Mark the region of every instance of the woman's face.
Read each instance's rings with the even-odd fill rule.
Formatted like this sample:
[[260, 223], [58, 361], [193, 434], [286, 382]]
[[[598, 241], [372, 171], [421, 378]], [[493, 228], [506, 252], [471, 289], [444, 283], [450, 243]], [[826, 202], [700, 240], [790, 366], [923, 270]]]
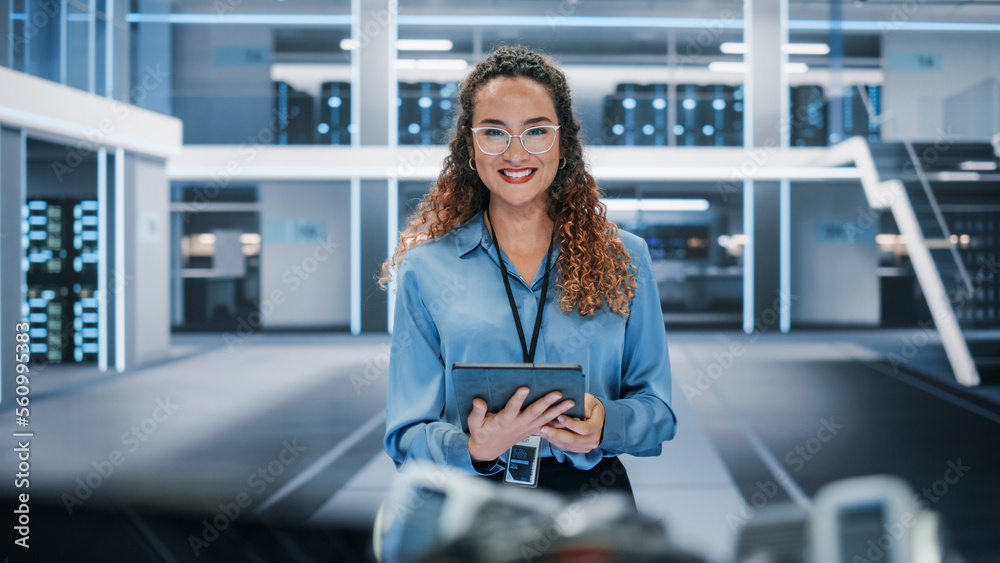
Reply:
[[[544, 209], [546, 204], [545, 192], [555, 177], [560, 163], [560, 143], [557, 129], [554, 144], [549, 151], [539, 154], [526, 152], [519, 138], [511, 138], [507, 151], [498, 155], [489, 155], [484, 153], [473, 139], [474, 160], [478, 174], [491, 193], [491, 200], [500, 199], [496, 203], [503, 203], [512, 207], [539, 206]], [[482, 86], [477, 94], [476, 106], [472, 118], [472, 128], [487, 127], [504, 129], [511, 135], [520, 135], [530, 128], [541, 125], [559, 125], [554, 103], [547, 89], [539, 83], [524, 77], [515, 78], [499, 77]]]

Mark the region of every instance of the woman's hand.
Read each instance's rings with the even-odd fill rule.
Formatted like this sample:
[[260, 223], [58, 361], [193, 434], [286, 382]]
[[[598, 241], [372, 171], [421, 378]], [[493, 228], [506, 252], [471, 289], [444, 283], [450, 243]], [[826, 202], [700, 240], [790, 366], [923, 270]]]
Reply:
[[555, 421], [542, 429], [539, 435], [547, 440], [554, 446], [566, 452], [579, 453], [586, 453], [598, 447], [602, 440], [605, 418], [605, 411], [602, 402], [588, 392], [585, 396], [585, 419], [580, 419], [564, 415], [559, 415]]
[[573, 406], [573, 400], [559, 401], [562, 395], [558, 392], [552, 392], [537, 400], [522, 411], [521, 409], [529, 390], [522, 386], [508, 401], [505, 407], [499, 412], [495, 414], [488, 413], [486, 402], [479, 398], [474, 399], [473, 408], [468, 418], [470, 433], [470, 438], [468, 446], [471, 459], [475, 463], [495, 460], [512, 446], [527, 437], [538, 433], [541, 428]]

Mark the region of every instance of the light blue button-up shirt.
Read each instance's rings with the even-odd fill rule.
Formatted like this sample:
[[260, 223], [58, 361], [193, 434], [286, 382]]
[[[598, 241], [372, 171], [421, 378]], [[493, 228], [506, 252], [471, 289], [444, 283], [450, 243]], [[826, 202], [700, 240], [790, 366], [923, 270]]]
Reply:
[[[409, 460], [424, 460], [486, 474], [500, 472], [501, 465], [474, 468], [468, 451], [469, 434], [463, 432], [450, 369], [457, 362], [522, 362], [522, 353], [495, 249], [481, 212], [458, 229], [408, 250], [399, 265], [387, 397], [387, 430], [383, 446], [398, 466]], [[604, 435], [599, 447], [586, 454], [564, 452], [543, 441], [541, 456], [554, 456], [560, 463], [568, 458], [575, 467], [589, 470], [603, 457], [626, 453], [639, 456], [659, 455], [662, 442], [674, 437], [677, 419], [670, 406], [671, 380], [664, 322], [646, 241], [621, 229], [618, 233], [637, 270], [635, 295], [628, 318], [602, 307], [591, 317], [559, 310], [556, 283], [558, 245], [553, 251], [551, 279], [534, 359], [536, 363], [579, 363], [587, 377], [588, 392], [600, 399], [605, 409]], [[503, 254], [526, 340], [530, 342], [541, 295], [544, 261], [529, 286], [507, 257]]]

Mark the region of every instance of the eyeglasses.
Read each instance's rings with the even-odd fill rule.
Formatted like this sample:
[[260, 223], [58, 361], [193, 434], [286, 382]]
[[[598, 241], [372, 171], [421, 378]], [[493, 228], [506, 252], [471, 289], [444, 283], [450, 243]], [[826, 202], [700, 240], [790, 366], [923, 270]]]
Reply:
[[561, 127], [558, 125], [544, 125], [529, 128], [519, 135], [512, 135], [504, 129], [493, 127], [485, 127], [471, 128], [478, 147], [484, 153], [488, 155], [498, 155], [504, 153], [509, 147], [512, 137], [518, 137], [525, 151], [532, 154], [539, 154], [547, 152], [554, 146], [556, 138], [556, 131]]

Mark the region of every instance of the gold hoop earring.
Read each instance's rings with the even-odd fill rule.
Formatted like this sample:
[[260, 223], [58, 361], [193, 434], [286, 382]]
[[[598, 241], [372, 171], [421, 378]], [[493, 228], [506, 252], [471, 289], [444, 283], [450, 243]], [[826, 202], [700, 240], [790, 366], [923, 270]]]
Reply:
[[567, 160], [564, 156], [562, 159], [562, 163], [559, 168], [560, 169], [564, 169], [566, 165], [567, 161]]
[[470, 157], [469, 160], [469, 165], [472, 170], [475, 171], [477, 170], [474, 164], [473, 157]]

